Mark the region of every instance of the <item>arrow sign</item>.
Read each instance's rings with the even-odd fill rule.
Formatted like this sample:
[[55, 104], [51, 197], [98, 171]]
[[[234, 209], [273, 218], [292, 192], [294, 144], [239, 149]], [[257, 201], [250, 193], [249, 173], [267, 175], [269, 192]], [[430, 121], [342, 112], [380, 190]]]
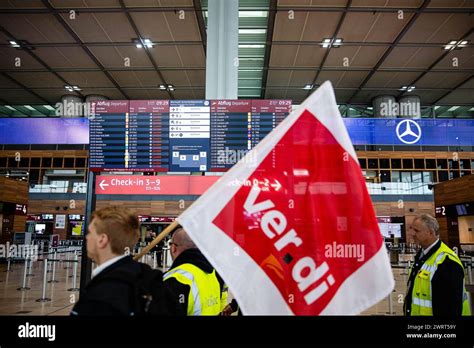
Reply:
[[102, 190], [105, 190], [104, 186], [108, 186], [110, 185], [105, 183], [105, 179], [101, 181], [99, 185]]
[[274, 187], [277, 192], [281, 187], [282, 186], [279, 182], [278, 180], [275, 180], [276, 183], [274, 184], [269, 185], [273, 187]]

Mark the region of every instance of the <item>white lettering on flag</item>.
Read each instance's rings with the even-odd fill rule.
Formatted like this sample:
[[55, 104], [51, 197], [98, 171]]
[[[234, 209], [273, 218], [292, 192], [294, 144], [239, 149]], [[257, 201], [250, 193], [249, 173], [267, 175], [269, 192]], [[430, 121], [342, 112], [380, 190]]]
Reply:
[[[374, 211], [356, 155], [338, 110], [331, 84], [326, 82], [217, 182], [177, 219], [226, 282], [245, 314], [304, 315], [343, 315], [358, 314], [386, 297], [393, 289], [394, 281], [383, 239], [379, 231]], [[252, 165], [245, 159], [252, 155]], [[279, 183], [269, 187], [266, 182]]]

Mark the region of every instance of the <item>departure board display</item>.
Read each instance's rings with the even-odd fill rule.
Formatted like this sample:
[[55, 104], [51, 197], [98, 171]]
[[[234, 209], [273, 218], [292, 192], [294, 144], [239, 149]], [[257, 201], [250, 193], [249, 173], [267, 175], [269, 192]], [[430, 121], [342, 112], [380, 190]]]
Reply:
[[90, 170], [158, 171], [168, 171], [169, 150], [168, 137], [169, 101], [163, 100], [136, 101], [100, 101], [93, 104], [90, 126]]
[[99, 101], [92, 104], [92, 115], [89, 126], [89, 131], [90, 147], [89, 151], [90, 157], [90, 170], [96, 169], [111, 170], [128, 168], [128, 161], [126, 158], [126, 140], [128, 123], [127, 125], [129, 110], [129, 101], [123, 101], [118, 100], [114, 101]]
[[171, 155], [170, 166], [170, 171], [187, 171], [192, 172], [203, 171], [207, 171], [209, 166], [208, 161], [208, 156], [210, 144], [210, 102], [207, 100], [170, 100], [170, 114], [169, 137]]
[[249, 126], [251, 118], [251, 100], [211, 100], [211, 137], [210, 141], [211, 155], [211, 171], [221, 171], [232, 167], [239, 160], [244, 157], [251, 148], [251, 135]]
[[128, 166], [137, 169], [147, 169], [151, 171], [167, 171], [169, 164], [169, 100], [131, 100], [130, 105], [128, 136], [128, 147], [127, 147], [129, 159]]
[[291, 100], [252, 100], [251, 113], [249, 123], [250, 142], [253, 149], [267, 134], [268, 134], [291, 112], [292, 104]]
[[90, 169], [96, 171], [160, 171], [183, 172], [226, 171], [241, 159], [291, 112], [291, 101], [287, 100], [133, 100], [131, 101], [100, 101], [93, 103], [90, 124]]

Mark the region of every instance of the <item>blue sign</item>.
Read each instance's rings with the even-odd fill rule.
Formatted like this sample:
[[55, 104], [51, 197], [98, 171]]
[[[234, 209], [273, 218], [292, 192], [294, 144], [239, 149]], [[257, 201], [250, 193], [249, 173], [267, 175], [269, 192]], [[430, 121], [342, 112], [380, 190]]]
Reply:
[[418, 145], [441, 146], [474, 146], [474, 120], [443, 119], [387, 119], [365, 118], [356, 119], [352, 118], [345, 118], [344, 122], [352, 141], [354, 145]]
[[[343, 120], [354, 145], [409, 145], [452, 146], [474, 146], [474, 120], [448, 119], [391, 119], [369, 118], [344, 118]], [[209, 105], [205, 105], [206, 101], [170, 101], [170, 105], [173, 109], [170, 113], [177, 127], [173, 129], [170, 123], [170, 141], [174, 147], [174, 160], [170, 159], [174, 168], [189, 168], [197, 171], [204, 166], [209, 167], [207, 156], [210, 144], [210, 131], [205, 127], [195, 127], [196, 122], [188, 122], [201, 120], [203, 125], [209, 124]], [[89, 144], [89, 121], [85, 118], [0, 118], [0, 144]], [[246, 134], [247, 130], [243, 125], [242, 132]], [[188, 153], [195, 157], [188, 158]]]
[[0, 144], [89, 144], [89, 120], [85, 118], [0, 118]]

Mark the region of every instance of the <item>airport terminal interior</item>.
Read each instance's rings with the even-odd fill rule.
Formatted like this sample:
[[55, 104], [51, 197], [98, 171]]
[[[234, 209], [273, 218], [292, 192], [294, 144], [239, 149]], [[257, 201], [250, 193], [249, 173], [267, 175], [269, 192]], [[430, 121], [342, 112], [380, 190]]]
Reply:
[[[87, 264], [83, 246], [91, 211], [113, 205], [125, 207], [139, 215], [140, 239], [133, 253], [138, 253], [258, 144], [326, 80], [332, 84], [339, 112], [352, 142], [389, 257], [395, 283], [393, 292], [360, 315], [402, 315], [409, 269], [419, 248], [409, 230], [415, 216], [425, 213], [437, 217], [441, 241], [457, 252], [464, 266], [466, 288], [473, 299], [474, 220], [474, 1], [467, 0], [120, 0], [0, 0], [0, 315], [69, 315], [89, 274], [83, 269]], [[165, 272], [171, 265], [169, 236], [139, 260]], [[38, 258], [30, 258], [10, 251], [27, 245], [37, 252]], [[273, 181], [266, 184], [278, 188], [286, 183]]]

